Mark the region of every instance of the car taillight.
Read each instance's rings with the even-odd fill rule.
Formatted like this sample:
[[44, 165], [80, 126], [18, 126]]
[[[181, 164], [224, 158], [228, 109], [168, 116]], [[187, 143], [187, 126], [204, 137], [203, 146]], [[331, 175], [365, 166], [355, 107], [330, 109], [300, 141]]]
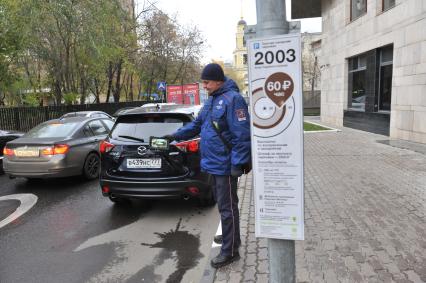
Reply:
[[115, 146], [115, 145], [104, 140], [104, 141], [101, 142], [99, 148], [100, 153], [106, 153], [111, 151]]
[[60, 144], [56, 145], [52, 146], [54, 147], [50, 147], [44, 148], [40, 151], [41, 155], [49, 155], [66, 154], [69, 150], [69, 145], [65, 144]]
[[69, 145], [65, 144], [59, 144], [54, 146], [54, 154], [66, 154], [69, 150]]
[[103, 186], [102, 187], [102, 192], [106, 194], [110, 192], [110, 190], [109, 186], [105, 185]]
[[195, 140], [186, 141], [182, 142], [180, 142], [174, 145], [177, 147], [181, 150], [185, 152], [194, 152], [192, 153], [198, 152], [199, 148], [199, 139], [195, 139]]
[[14, 154], [14, 150], [6, 147], [4, 147], [3, 150], [3, 155], [6, 156], [13, 156]]

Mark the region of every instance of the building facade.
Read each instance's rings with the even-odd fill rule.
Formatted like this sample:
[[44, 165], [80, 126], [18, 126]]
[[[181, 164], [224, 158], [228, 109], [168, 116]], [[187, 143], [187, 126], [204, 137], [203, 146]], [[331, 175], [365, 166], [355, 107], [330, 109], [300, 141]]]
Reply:
[[[321, 5], [321, 13], [323, 24], [321, 63], [321, 120], [337, 125], [343, 125], [387, 135], [394, 138], [426, 143], [426, 0], [322, 0]], [[303, 0], [298, 4], [303, 5]]]

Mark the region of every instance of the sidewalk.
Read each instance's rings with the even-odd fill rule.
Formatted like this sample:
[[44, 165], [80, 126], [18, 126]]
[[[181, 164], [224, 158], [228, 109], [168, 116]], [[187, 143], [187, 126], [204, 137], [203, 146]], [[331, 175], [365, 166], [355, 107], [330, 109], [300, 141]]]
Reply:
[[[388, 137], [350, 129], [344, 127], [341, 132], [305, 134], [305, 241], [296, 241], [296, 273], [298, 282], [426, 282], [426, 145], [417, 144], [401, 141], [389, 141]], [[254, 238], [254, 209], [252, 197], [252, 175], [240, 179], [239, 189], [242, 245], [240, 249], [241, 260], [216, 271], [214, 282], [218, 283], [227, 282], [268, 282], [268, 263], [267, 240]]]

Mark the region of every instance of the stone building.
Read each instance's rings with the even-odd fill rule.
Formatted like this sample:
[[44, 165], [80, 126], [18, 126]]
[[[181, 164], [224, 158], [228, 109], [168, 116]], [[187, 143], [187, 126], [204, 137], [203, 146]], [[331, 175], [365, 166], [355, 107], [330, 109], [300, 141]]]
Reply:
[[322, 16], [323, 27], [321, 61], [321, 120], [340, 126], [347, 126], [388, 135], [392, 138], [398, 138], [426, 144], [426, 0], [300, 0], [292, 2], [292, 18], [300, 18]]

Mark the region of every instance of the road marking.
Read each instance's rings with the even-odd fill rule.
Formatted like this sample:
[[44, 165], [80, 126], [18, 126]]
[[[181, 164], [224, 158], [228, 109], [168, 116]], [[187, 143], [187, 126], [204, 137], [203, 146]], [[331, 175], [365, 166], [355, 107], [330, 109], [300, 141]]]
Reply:
[[39, 198], [35, 195], [31, 194], [12, 194], [14, 195], [9, 195], [0, 197], [0, 201], [5, 200], [19, 200], [21, 203], [19, 207], [10, 215], [6, 218], [1, 221], [0, 222], [0, 228], [4, 227], [5, 226], [18, 218], [24, 214], [33, 207], [36, 203], [38, 199]]

